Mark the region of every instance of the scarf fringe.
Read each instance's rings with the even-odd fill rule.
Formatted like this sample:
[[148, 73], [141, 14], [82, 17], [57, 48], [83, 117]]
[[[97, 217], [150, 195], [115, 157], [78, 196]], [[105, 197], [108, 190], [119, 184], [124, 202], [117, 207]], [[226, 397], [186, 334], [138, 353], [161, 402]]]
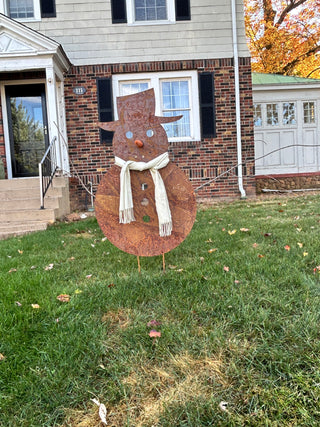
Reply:
[[170, 236], [172, 232], [172, 223], [171, 221], [169, 222], [164, 224], [160, 224], [159, 227], [159, 233], [160, 237], [163, 237]]
[[119, 223], [127, 224], [133, 222], [131, 221], [135, 221], [134, 212], [133, 208], [130, 208], [126, 209], [119, 211]]

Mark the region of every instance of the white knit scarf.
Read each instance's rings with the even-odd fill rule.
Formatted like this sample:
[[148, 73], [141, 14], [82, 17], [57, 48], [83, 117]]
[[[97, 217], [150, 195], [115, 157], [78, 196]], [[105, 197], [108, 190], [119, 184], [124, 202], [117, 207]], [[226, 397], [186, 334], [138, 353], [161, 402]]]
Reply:
[[144, 171], [149, 169], [155, 186], [155, 201], [159, 224], [159, 235], [163, 237], [171, 235], [172, 229], [172, 221], [170, 209], [165, 186], [161, 176], [158, 170], [164, 167], [168, 164], [169, 160], [168, 152], [167, 152], [146, 163], [145, 162], [125, 161], [118, 157], [115, 157], [115, 164], [121, 167], [120, 182], [120, 194], [119, 217], [119, 222], [126, 224], [135, 221], [134, 215], [132, 193], [130, 175], [130, 170]]

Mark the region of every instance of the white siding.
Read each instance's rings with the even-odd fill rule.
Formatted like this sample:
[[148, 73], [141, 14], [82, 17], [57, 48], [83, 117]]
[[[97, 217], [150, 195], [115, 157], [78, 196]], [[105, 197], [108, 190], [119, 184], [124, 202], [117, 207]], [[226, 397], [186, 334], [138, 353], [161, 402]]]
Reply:
[[[191, 21], [182, 21], [171, 24], [153, 25], [142, 25], [112, 24], [110, 0], [56, 0], [57, 17], [43, 20], [39, 22], [27, 23], [30, 27], [55, 40], [61, 44], [74, 65], [134, 62], [220, 58], [229, 58], [233, 56], [230, 0], [191, 0]], [[249, 56], [244, 33], [243, 0], [237, 0], [237, 7], [239, 42], [239, 56], [245, 57]]]

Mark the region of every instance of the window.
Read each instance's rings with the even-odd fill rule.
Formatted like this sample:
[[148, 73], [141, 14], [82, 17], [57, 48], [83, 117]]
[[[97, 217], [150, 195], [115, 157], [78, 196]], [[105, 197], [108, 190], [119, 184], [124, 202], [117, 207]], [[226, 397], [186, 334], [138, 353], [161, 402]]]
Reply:
[[112, 23], [114, 24], [127, 23], [132, 25], [163, 24], [173, 23], [177, 21], [191, 20], [190, 5], [190, 0], [111, 0]]
[[3, 10], [6, 15], [13, 19], [22, 20], [37, 20], [41, 18], [40, 9], [40, 5], [39, 0], [5, 0]]
[[260, 104], [254, 104], [254, 126], [258, 127], [262, 126], [262, 105]]
[[132, 24], [161, 23], [175, 22], [174, 9], [174, 0], [126, 0], [127, 6], [127, 13], [128, 23]]
[[268, 104], [266, 105], [267, 109], [267, 124], [273, 126], [275, 126], [279, 124], [278, 111], [278, 104]]
[[314, 124], [315, 122], [315, 102], [304, 102], [303, 105], [304, 123], [305, 124]]
[[152, 21], [167, 20], [167, 4], [166, 0], [134, 0], [135, 21]]
[[21, 21], [32, 21], [47, 17], [47, 18], [56, 16], [55, 5], [55, 0], [0, 0], [0, 12], [8, 16], [13, 19]]
[[296, 124], [295, 111], [296, 110], [295, 103], [289, 102], [287, 102], [282, 104], [283, 120], [283, 125], [294, 125]]
[[8, 0], [8, 2], [9, 16], [14, 19], [29, 18], [33, 18], [34, 16], [34, 9], [33, 0]]
[[169, 141], [194, 140], [200, 140], [199, 106], [199, 102], [197, 72], [194, 71], [190, 72], [179, 72], [163, 73], [159, 74], [153, 73], [129, 75], [117, 75], [113, 76], [113, 85], [114, 105], [116, 105], [116, 97], [135, 93], [153, 87], [155, 92], [156, 102], [156, 115], [161, 116], [174, 116], [183, 115], [183, 118], [175, 122], [163, 125], [167, 133]]

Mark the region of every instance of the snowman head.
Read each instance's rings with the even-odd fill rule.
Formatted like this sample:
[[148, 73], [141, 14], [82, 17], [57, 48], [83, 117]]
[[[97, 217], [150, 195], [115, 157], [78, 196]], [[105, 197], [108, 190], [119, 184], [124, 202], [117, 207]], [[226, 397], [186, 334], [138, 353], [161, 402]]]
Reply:
[[167, 136], [162, 124], [176, 121], [182, 118], [182, 116], [164, 117], [155, 116], [155, 97], [153, 88], [133, 95], [123, 96], [117, 98], [117, 107], [119, 120], [111, 122], [99, 123], [100, 127], [105, 130], [114, 132], [113, 141], [113, 145], [114, 155], [126, 161], [130, 160], [147, 162], [168, 151], [168, 141]]

